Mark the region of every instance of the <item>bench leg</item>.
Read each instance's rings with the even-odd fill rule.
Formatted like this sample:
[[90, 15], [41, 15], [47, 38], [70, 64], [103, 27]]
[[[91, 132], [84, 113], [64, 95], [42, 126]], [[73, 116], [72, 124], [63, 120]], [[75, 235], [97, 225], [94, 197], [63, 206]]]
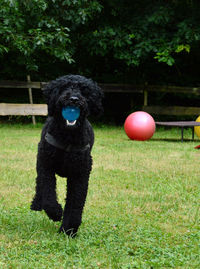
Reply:
[[194, 127], [192, 127], [192, 140], [194, 140]]
[[181, 142], [183, 142], [183, 129], [185, 128], [181, 127]]

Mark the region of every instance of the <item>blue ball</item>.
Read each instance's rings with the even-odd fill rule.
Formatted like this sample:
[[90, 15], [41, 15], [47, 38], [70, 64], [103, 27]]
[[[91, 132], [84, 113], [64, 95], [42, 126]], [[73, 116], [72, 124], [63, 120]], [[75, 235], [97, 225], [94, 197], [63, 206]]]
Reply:
[[78, 119], [80, 115], [80, 109], [78, 107], [68, 106], [69, 107], [64, 107], [62, 110], [62, 114], [63, 118], [70, 121], [74, 121]]

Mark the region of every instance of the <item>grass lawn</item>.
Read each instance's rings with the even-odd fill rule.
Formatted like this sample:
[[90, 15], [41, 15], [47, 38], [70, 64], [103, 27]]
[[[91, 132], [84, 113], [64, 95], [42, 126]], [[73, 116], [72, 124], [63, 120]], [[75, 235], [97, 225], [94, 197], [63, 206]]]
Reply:
[[[62, 234], [58, 234], [59, 223], [54, 223], [42, 212], [34, 212], [29, 209], [31, 200], [33, 196], [36, 176], [35, 167], [37, 148], [42, 126], [33, 127], [32, 125], [12, 125], [0, 124], [0, 131], [0, 268], [93, 268], [131, 268], [200, 268], [199, 227], [200, 160], [200, 151], [193, 148], [200, 143], [196, 137], [196, 141], [190, 141], [191, 129], [185, 130], [183, 135], [186, 139], [182, 144], [180, 140], [180, 129], [158, 129], [151, 140], [143, 142], [129, 140], [125, 134], [123, 128], [103, 126], [95, 127], [96, 141], [93, 150], [93, 169], [90, 179], [89, 191], [84, 211], [83, 220], [78, 235], [74, 240]], [[58, 177], [58, 190], [59, 201], [64, 204], [66, 180]]]

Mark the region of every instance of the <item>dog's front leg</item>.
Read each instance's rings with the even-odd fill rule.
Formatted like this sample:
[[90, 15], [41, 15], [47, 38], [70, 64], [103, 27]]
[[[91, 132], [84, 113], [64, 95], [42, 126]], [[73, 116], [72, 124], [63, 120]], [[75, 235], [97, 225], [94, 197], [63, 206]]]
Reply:
[[66, 203], [63, 216], [63, 222], [60, 228], [60, 232], [64, 232], [69, 235], [73, 237], [75, 236], [79, 227], [81, 223], [83, 209], [85, 202], [87, 194], [88, 186], [89, 175], [87, 176], [82, 176], [78, 178], [79, 179], [73, 177], [69, 177], [67, 181], [67, 194]]
[[38, 171], [38, 175], [36, 179], [36, 193], [31, 205], [31, 209], [34, 210], [40, 210], [44, 209], [49, 218], [53, 220], [54, 221], [60, 221], [62, 217], [62, 209], [61, 205], [57, 202], [56, 187], [56, 178], [54, 174], [53, 173], [49, 173], [45, 171]]

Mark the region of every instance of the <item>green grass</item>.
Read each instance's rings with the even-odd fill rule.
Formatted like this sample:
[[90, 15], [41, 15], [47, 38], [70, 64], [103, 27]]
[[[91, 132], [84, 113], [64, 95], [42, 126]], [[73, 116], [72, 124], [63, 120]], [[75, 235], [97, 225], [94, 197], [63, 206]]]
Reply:
[[[200, 268], [199, 251], [199, 192], [200, 151], [193, 148], [200, 143], [197, 139], [193, 141], [189, 140], [191, 136], [191, 130], [185, 130], [183, 135], [186, 139], [182, 144], [180, 140], [180, 129], [158, 129], [151, 140], [143, 142], [128, 140], [122, 128], [103, 126], [95, 128], [96, 139], [93, 154], [94, 165], [90, 180], [89, 191], [83, 217], [83, 221], [77, 237], [73, 239], [69, 238], [63, 234], [58, 234], [59, 223], [54, 223], [42, 212], [34, 212], [29, 209], [34, 190], [36, 173], [35, 168], [37, 146], [40, 136], [41, 126], [33, 127], [29, 125], [11, 125], [1, 124], [0, 130], [0, 268], [109, 268], [139, 268]], [[66, 180], [58, 177], [58, 191], [59, 201], [64, 204]]]

